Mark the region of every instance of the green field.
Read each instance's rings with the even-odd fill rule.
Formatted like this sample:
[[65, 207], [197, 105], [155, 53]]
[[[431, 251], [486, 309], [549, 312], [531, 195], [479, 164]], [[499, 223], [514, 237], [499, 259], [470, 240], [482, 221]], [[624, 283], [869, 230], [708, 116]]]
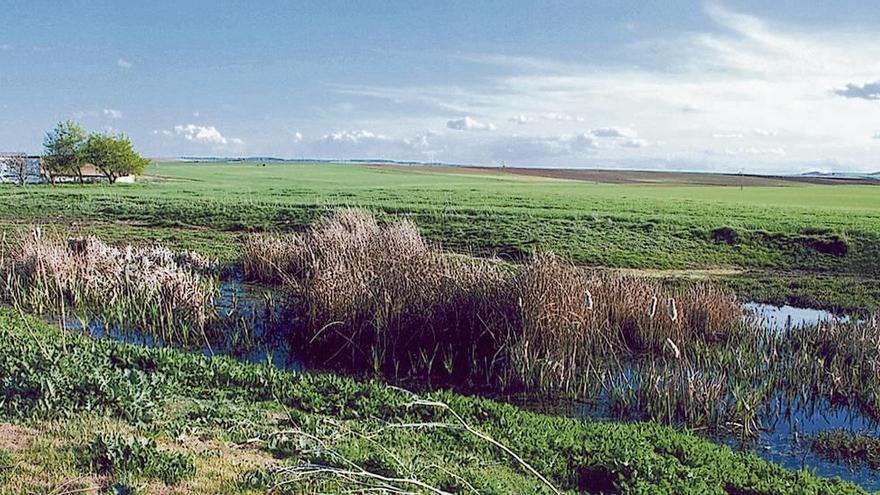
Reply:
[[[792, 383], [791, 389], [853, 407], [861, 397], [869, 415], [880, 411], [875, 376], [877, 353], [866, 321], [843, 325], [834, 336], [820, 328], [766, 342], [760, 333], [744, 333], [743, 313], [732, 313], [733, 324], [674, 342], [664, 337], [634, 355], [608, 337], [597, 351], [619, 366], [627, 356], [644, 361], [644, 368], [683, 371], [637, 389], [655, 391], [657, 409], [640, 417], [658, 422], [614, 422], [575, 418], [569, 402], [524, 392], [518, 403], [537, 397], [562, 414], [538, 414], [513, 405], [432, 388], [431, 372], [407, 382], [369, 371], [331, 367], [294, 374], [268, 364], [247, 364], [178, 349], [147, 347], [65, 331], [26, 312], [43, 314], [54, 305], [26, 306], [23, 295], [52, 302], [55, 289], [62, 294], [62, 277], [44, 277], [17, 286], [15, 269], [4, 278], [15, 295], [0, 306], [0, 493], [231, 493], [334, 493], [357, 489], [394, 493], [625, 493], [812, 494], [865, 493], [853, 484], [786, 468], [706, 440], [707, 426], [674, 420], [680, 408], [734, 411], [724, 424], [757, 434], [756, 418], [771, 381]], [[84, 259], [65, 236], [96, 235], [110, 243], [157, 243], [217, 256], [227, 271], [207, 270], [219, 279], [241, 271], [246, 237], [252, 233], [302, 231], [339, 206], [362, 207], [384, 221], [409, 218], [428, 239], [446, 250], [475, 256], [496, 256], [523, 267], [486, 263], [505, 273], [527, 268], [531, 253], [550, 250], [582, 266], [641, 273], [662, 279], [649, 320], [659, 299], [667, 327], [676, 330], [679, 307], [686, 307], [678, 288], [693, 278], [709, 278], [733, 288], [742, 298], [861, 312], [880, 310], [880, 187], [868, 185], [823, 185], [777, 179], [748, 178], [746, 187], [695, 185], [692, 176], [668, 174], [658, 183], [618, 184], [522, 175], [512, 171], [467, 168], [242, 162], [234, 163], [158, 163], [134, 185], [0, 186], [0, 257], [14, 252], [16, 234], [37, 226], [58, 236], [58, 248], [79, 264]], [[875, 458], [855, 451], [877, 439], [839, 435], [825, 438], [825, 455], [864, 463]], [[700, 284], [703, 299], [690, 307], [740, 308], [727, 291], [710, 291]], [[96, 302], [107, 310], [145, 306], [128, 291]], [[101, 280], [136, 280], [131, 251], [117, 250], [125, 269]], [[459, 392], [512, 398], [469, 383], [441, 382]], [[59, 317], [81, 317], [73, 301], [87, 298], [63, 296]], [[616, 404], [634, 404], [635, 389], [620, 383]], [[21, 248], [39, 259], [14, 266], [36, 268], [51, 250]], [[770, 361], [794, 372], [781, 377], [762, 371]], [[589, 310], [627, 297], [609, 296], [595, 306], [589, 291]], [[187, 290], [154, 291], [170, 302]], [[563, 261], [561, 274], [587, 273]], [[505, 289], [498, 300], [515, 307], [516, 299]], [[572, 347], [577, 355], [588, 355], [585, 339]], [[179, 331], [172, 318], [159, 311], [153, 314]], [[296, 281], [272, 289], [282, 298]], [[572, 303], [583, 309], [584, 290], [577, 291]], [[308, 340], [315, 341], [331, 325], [319, 320], [321, 329]], [[648, 298], [631, 306], [643, 317]], [[299, 330], [294, 312], [285, 331]], [[369, 304], [358, 295], [355, 314]], [[393, 385], [413, 386], [419, 396]], [[111, 256], [98, 255], [103, 267]], [[383, 240], [377, 250], [390, 251]]]
[[767, 180], [767, 186], [701, 186], [675, 183], [622, 185], [532, 177], [475, 169], [346, 165], [237, 162], [233, 163], [159, 163], [148, 169], [149, 178], [135, 185], [4, 188], [0, 192], [0, 223], [8, 229], [19, 223], [43, 223], [76, 232], [96, 233], [107, 239], [160, 240], [175, 246], [213, 252], [229, 262], [235, 259], [237, 242], [243, 232], [298, 230], [337, 205], [360, 206], [381, 214], [411, 217], [428, 237], [450, 250], [517, 260], [534, 251], [551, 250], [584, 265], [668, 270], [727, 269], [723, 279], [749, 298], [851, 311], [878, 309], [880, 268], [880, 188], [868, 185], [817, 185]]

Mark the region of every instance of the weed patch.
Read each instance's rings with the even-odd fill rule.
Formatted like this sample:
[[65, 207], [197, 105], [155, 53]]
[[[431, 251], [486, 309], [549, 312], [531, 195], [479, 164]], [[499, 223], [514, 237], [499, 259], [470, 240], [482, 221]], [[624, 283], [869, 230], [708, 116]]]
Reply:
[[87, 446], [87, 452], [82, 456], [88, 460], [90, 469], [97, 474], [110, 474], [116, 476], [134, 475], [148, 479], [157, 479], [171, 486], [195, 475], [195, 468], [191, 458], [184, 454], [160, 450], [153, 439], [120, 434], [101, 434]]

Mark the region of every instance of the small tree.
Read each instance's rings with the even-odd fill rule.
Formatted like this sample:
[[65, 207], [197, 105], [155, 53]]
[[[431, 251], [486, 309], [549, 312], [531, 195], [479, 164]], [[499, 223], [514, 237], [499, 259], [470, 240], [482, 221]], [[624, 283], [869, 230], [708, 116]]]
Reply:
[[80, 125], [72, 121], [64, 121], [57, 124], [54, 130], [47, 133], [44, 139], [44, 158], [43, 162], [46, 173], [54, 185], [57, 175], [71, 175], [76, 176], [81, 184], [83, 183], [82, 170], [81, 172], [83, 146], [86, 140], [86, 133]]
[[88, 138], [83, 149], [83, 158], [106, 176], [110, 183], [115, 183], [119, 177], [142, 173], [149, 162], [146, 158], [140, 156], [134, 149], [130, 140], [124, 135], [113, 136], [105, 134], [93, 133]]
[[17, 153], [4, 157], [11, 171], [16, 182], [20, 185], [25, 185], [28, 178], [28, 159], [26, 155], [21, 153]]

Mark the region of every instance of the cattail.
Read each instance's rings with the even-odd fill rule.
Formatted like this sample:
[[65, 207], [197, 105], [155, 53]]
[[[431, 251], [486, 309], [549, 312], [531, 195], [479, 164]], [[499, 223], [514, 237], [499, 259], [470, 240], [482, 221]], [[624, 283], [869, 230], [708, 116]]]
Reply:
[[670, 320], [673, 322], [676, 322], [678, 318], [678, 313], [675, 300], [674, 298], [670, 297], [668, 300], [669, 305], [668, 306]]
[[669, 346], [673, 352], [675, 359], [678, 360], [681, 358], [681, 353], [678, 347], [671, 339], [667, 337], [665, 341], [665, 345]]

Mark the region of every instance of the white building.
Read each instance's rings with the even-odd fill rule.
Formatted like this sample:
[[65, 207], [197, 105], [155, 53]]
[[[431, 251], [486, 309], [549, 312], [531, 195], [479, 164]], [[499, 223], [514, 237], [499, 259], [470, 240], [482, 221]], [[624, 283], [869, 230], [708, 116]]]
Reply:
[[23, 154], [9, 153], [0, 153], [0, 183], [18, 183], [20, 179], [18, 172], [13, 164], [13, 160], [18, 157], [24, 157], [25, 161], [26, 183], [32, 184], [44, 182], [40, 162], [40, 157], [36, 156], [28, 156]]

